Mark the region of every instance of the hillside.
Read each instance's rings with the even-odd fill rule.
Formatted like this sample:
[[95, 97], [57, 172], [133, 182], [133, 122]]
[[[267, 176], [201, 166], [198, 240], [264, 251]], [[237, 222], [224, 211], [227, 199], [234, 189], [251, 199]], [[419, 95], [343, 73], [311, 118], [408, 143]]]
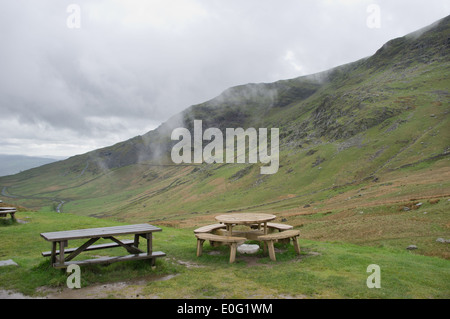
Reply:
[[[374, 233], [350, 229], [351, 218], [336, 236], [329, 231], [335, 221], [358, 215], [361, 210], [395, 213], [406, 205], [432, 199], [445, 199], [450, 196], [450, 168], [449, 77], [450, 17], [446, 17], [431, 26], [387, 43], [372, 56], [322, 73], [271, 83], [249, 84], [230, 88], [214, 99], [188, 108], [153, 131], [115, 145], [0, 179], [3, 200], [34, 209], [64, 203], [63, 212], [128, 221], [142, 221], [181, 227], [187, 227], [210, 222], [214, 214], [233, 211], [269, 211], [299, 227], [304, 226], [306, 236], [315, 239], [343, 239], [357, 243], [362, 237], [380, 241], [379, 231], [390, 227], [392, 220], [373, 220]], [[260, 175], [259, 164], [208, 164], [174, 165], [170, 159], [170, 151], [175, 142], [170, 140], [172, 129], [182, 126], [192, 129], [194, 120], [202, 120], [204, 127], [280, 128], [280, 169], [275, 175]], [[405, 229], [390, 229], [387, 239], [393, 239], [392, 232], [398, 231], [400, 238], [407, 238], [426, 227], [434, 228], [427, 235], [427, 240], [436, 236], [449, 236], [449, 221], [443, 218], [433, 224], [411, 220], [404, 222]], [[309, 224], [313, 222], [305, 217], [315, 214], [323, 219], [323, 233]], [[431, 253], [448, 257], [448, 252], [437, 249]], [[440, 210], [448, 209], [441, 202]]]

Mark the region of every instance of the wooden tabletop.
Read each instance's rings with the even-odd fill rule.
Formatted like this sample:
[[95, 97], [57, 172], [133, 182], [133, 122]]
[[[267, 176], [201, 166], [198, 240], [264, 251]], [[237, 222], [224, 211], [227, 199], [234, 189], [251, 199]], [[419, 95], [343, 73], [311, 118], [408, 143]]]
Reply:
[[231, 214], [227, 214], [216, 216], [216, 220], [225, 224], [249, 224], [258, 223], [258, 224], [267, 222], [275, 219], [276, 217], [275, 215], [258, 213], [233, 213]]
[[161, 228], [148, 224], [137, 224], [135, 225], [130, 225], [109, 227], [97, 228], [84, 229], [63, 231], [43, 233], [40, 234], [45, 240], [50, 241], [57, 241], [73, 239], [92, 238], [97, 238], [114, 236], [132, 234], [141, 234], [154, 232], [161, 231]]

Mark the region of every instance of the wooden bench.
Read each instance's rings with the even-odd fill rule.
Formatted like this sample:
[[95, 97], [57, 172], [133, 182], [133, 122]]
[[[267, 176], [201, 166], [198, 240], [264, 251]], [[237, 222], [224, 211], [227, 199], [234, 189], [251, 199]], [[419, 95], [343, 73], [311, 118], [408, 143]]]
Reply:
[[[195, 234], [204, 233], [209, 233], [214, 234], [221, 235], [223, 234], [219, 232], [221, 231], [225, 229], [226, 229], [226, 225], [222, 224], [211, 224], [213, 225], [208, 225], [195, 229], [194, 232]], [[219, 246], [220, 244], [213, 241], [210, 241], [210, 245], [213, 246]]]
[[211, 242], [219, 242], [230, 246], [230, 257], [229, 262], [232, 263], [236, 260], [235, 259], [237, 249], [237, 245], [245, 242], [248, 239], [244, 237], [239, 237], [223, 236], [207, 233], [199, 233], [195, 235], [197, 239], [197, 257], [202, 255], [204, 241], [208, 240]]
[[11, 218], [14, 219], [14, 215], [17, 211], [18, 210], [14, 207], [0, 207], [0, 217], [6, 217], [8, 213], [9, 215], [10, 213]]
[[[293, 226], [285, 224], [275, 223], [268, 222], [267, 225], [268, 228], [270, 233], [271, 233], [275, 230], [281, 231], [292, 230], [293, 228]], [[251, 227], [254, 229], [258, 228], [259, 225], [255, 224], [254, 223]]]
[[157, 251], [150, 254], [146, 253], [135, 254], [133, 255], [128, 255], [113, 257], [101, 257], [93, 259], [82, 260], [76, 261], [69, 261], [64, 263], [64, 267], [67, 267], [73, 264], [77, 265], [96, 264], [108, 264], [116, 262], [126, 261], [133, 260], [144, 260], [151, 259], [153, 264], [154, 259], [160, 257], [164, 257], [167, 255], [161, 251]]
[[[93, 245], [86, 248], [84, 251], [97, 250], [111, 248], [119, 247], [121, 246], [117, 243], [108, 243], [104, 244], [98, 245]], [[122, 240], [122, 243], [126, 245], [130, 246], [134, 244], [134, 240]], [[65, 254], [72, 253], [78, 249], [79, 248], [68, 248], [70, 249], [65, 249], [64, 252]], [[52, 253], [51, 251], [45, 251], [47, 252], [42, 252], [42, 256], [45, 257], [50, 257]], [[60, 251], [56, 249], [55, 254], [55, 255], [59, 255]]]
[[[244, 237], [248, 240], [258, 240], [258, 237], [265, 234], [263, 230], [233, 230], [232, 232], [232, 236], [237, 237]], [[217, 235], [226, 236], [228, 236], [228, 232], [226, 230], [222, 229], [220, 229], [219, 231], [218, 229]]]
[[201, 233], [214, 233], [216, 230], [221, 229], [226, 229], [226, 225], [222, 224], [212, 224], [214, 225], [209, 225], [198, 228], [194, 230], [195, 235], [196, 234]]
[[269, 250], [269, 256], [271, 260], [276, 261], [276, 259], [274, 247], [274, 242], [285, 239], [292, 239], [297, 254], [300, 254], [300, 249], [298, 241], [298, 238], [300, 234], [300, 230], [285, 230], [287, 231], [283, 231], [276, 233], [272, 233], [267, 235], [263, 235], [258, 237], [258, 240], [266, 242]]

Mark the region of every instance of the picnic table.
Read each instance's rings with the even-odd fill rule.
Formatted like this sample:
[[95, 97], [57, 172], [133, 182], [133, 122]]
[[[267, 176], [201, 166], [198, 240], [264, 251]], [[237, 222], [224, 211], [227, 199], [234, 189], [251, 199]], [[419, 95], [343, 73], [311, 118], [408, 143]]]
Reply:
[[[52, 265], [56, 268], [65, 268], [72, 264], [80, 265], [98, 263], [109, 263], [128, 260], [135, 260], [150, 259], [153, 266], [155, 263], [155, 258], [167, 255], [161, 251], [153, 252], [153, 233], [162, 231], [162, 229], [149, 224], [130, 225], [109, 227], [72, 230], [54, 232], [40, 233], [41, 237], [52, 243], [52, 251], [41, 253], [45, 257], [50, 256]], [[102, 257], [93, 259], [74, 261], [71, 260], [84, 251], [112, 248], [115, 247], [122, 247], [127, 250], [128, 255], [113, 257]], [[81, 239], [88, 239], [84, 244], [79, 247], [66, 249], [69, 241]], [[138, 248], [140, 236], [147, 240], [147, 248], [145, 252]], [[101, 238], [111, 240], [112, 243], [97, 245], [92, 245]], [[134, 235], [134, 240], [120, 240], [115, 237], [123, 235]], [[59, 245], [59, 250], [56, 249]]]
[[232, 214], [227, 214], [216, 216], [215, 219], [220, 222], [224, 224], [228, 233], [228, 236], [232, 236], [232, 228], [236, 225], [247, 225], [250, 227], [256, 224], [259, 231], [263, 227], [264, 234], [268, 233], [267, 223], [272, 220], [276, 219], [276, 216], [271, 214], [253, 213], [234, 213]]
[[[278, 241], [283, 241], [287, 240], [287, 244], [292, 239], [297, 254], [300, 254], [300, 248], [298, 244], [298, 239], [300, 232], [287, 224], [269, 223], [277, 217], [275, 215], [258, 213], [236, 213], [232, 214], [225, 214], [214, 217], [220, 224], [207, 225], [194, 230], [195, 235], [197, 239], [197, 257], [201, 256], [203, 249], [203, 243], [209, 239], [211, 246], [215, 246], [217, 243], [222, 244], [230, 245], [230, 263], [234, 263], [238, 244], [239, 245], [248, 240], [258, 240], [264, 244], [264, 252], [268, 246], [269, 251], [269, 256], [271, 260], [276, 261], [274, 243]], [[245, 225], [251, 228], [257, 228], [257, 230], [237, 231], [233, 231], [233, 227], [237, 225]], [[272, 232], [277, 229], [280, 232]], [[269, 228], [271, 231], [269, 234]]]
[[17, 211], [16, 207], [0, 207], [0, 217], [6, 217], [8, 213], [9, 215], [10, 213], [11, 219], [14, 219], [14, 215]]

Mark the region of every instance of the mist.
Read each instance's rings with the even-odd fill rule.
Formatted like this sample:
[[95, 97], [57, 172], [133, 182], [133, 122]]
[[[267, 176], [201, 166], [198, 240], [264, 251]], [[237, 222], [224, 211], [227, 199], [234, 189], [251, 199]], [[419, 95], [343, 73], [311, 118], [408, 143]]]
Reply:
[[[282, 2], [270, 0], [222, 1], [199, 0], [145, 1], [60, 1], [45, 0], [39, 1], [3, 1], [0, 5], [0, 126], [4, 129], [0, 131], [1, 153], [8, 154], [71, 156], [114, 144], [148, 132], [189, 107], [213, 99], [229, 88], [249, 83], [268, 83], [316, 73], [372, 55], [388, 40], [412, 32], [450, 14], [450, 5], [445, 0], [423, 1], [301, 1], [287, 0]], [[380, 9], [380, 25], [374, 28], [368, 25], [368, 6], [375, 3]], [[73, 11], [68, 10], [71, 3], [79, 7], [79, 25], [72, 25]]]

